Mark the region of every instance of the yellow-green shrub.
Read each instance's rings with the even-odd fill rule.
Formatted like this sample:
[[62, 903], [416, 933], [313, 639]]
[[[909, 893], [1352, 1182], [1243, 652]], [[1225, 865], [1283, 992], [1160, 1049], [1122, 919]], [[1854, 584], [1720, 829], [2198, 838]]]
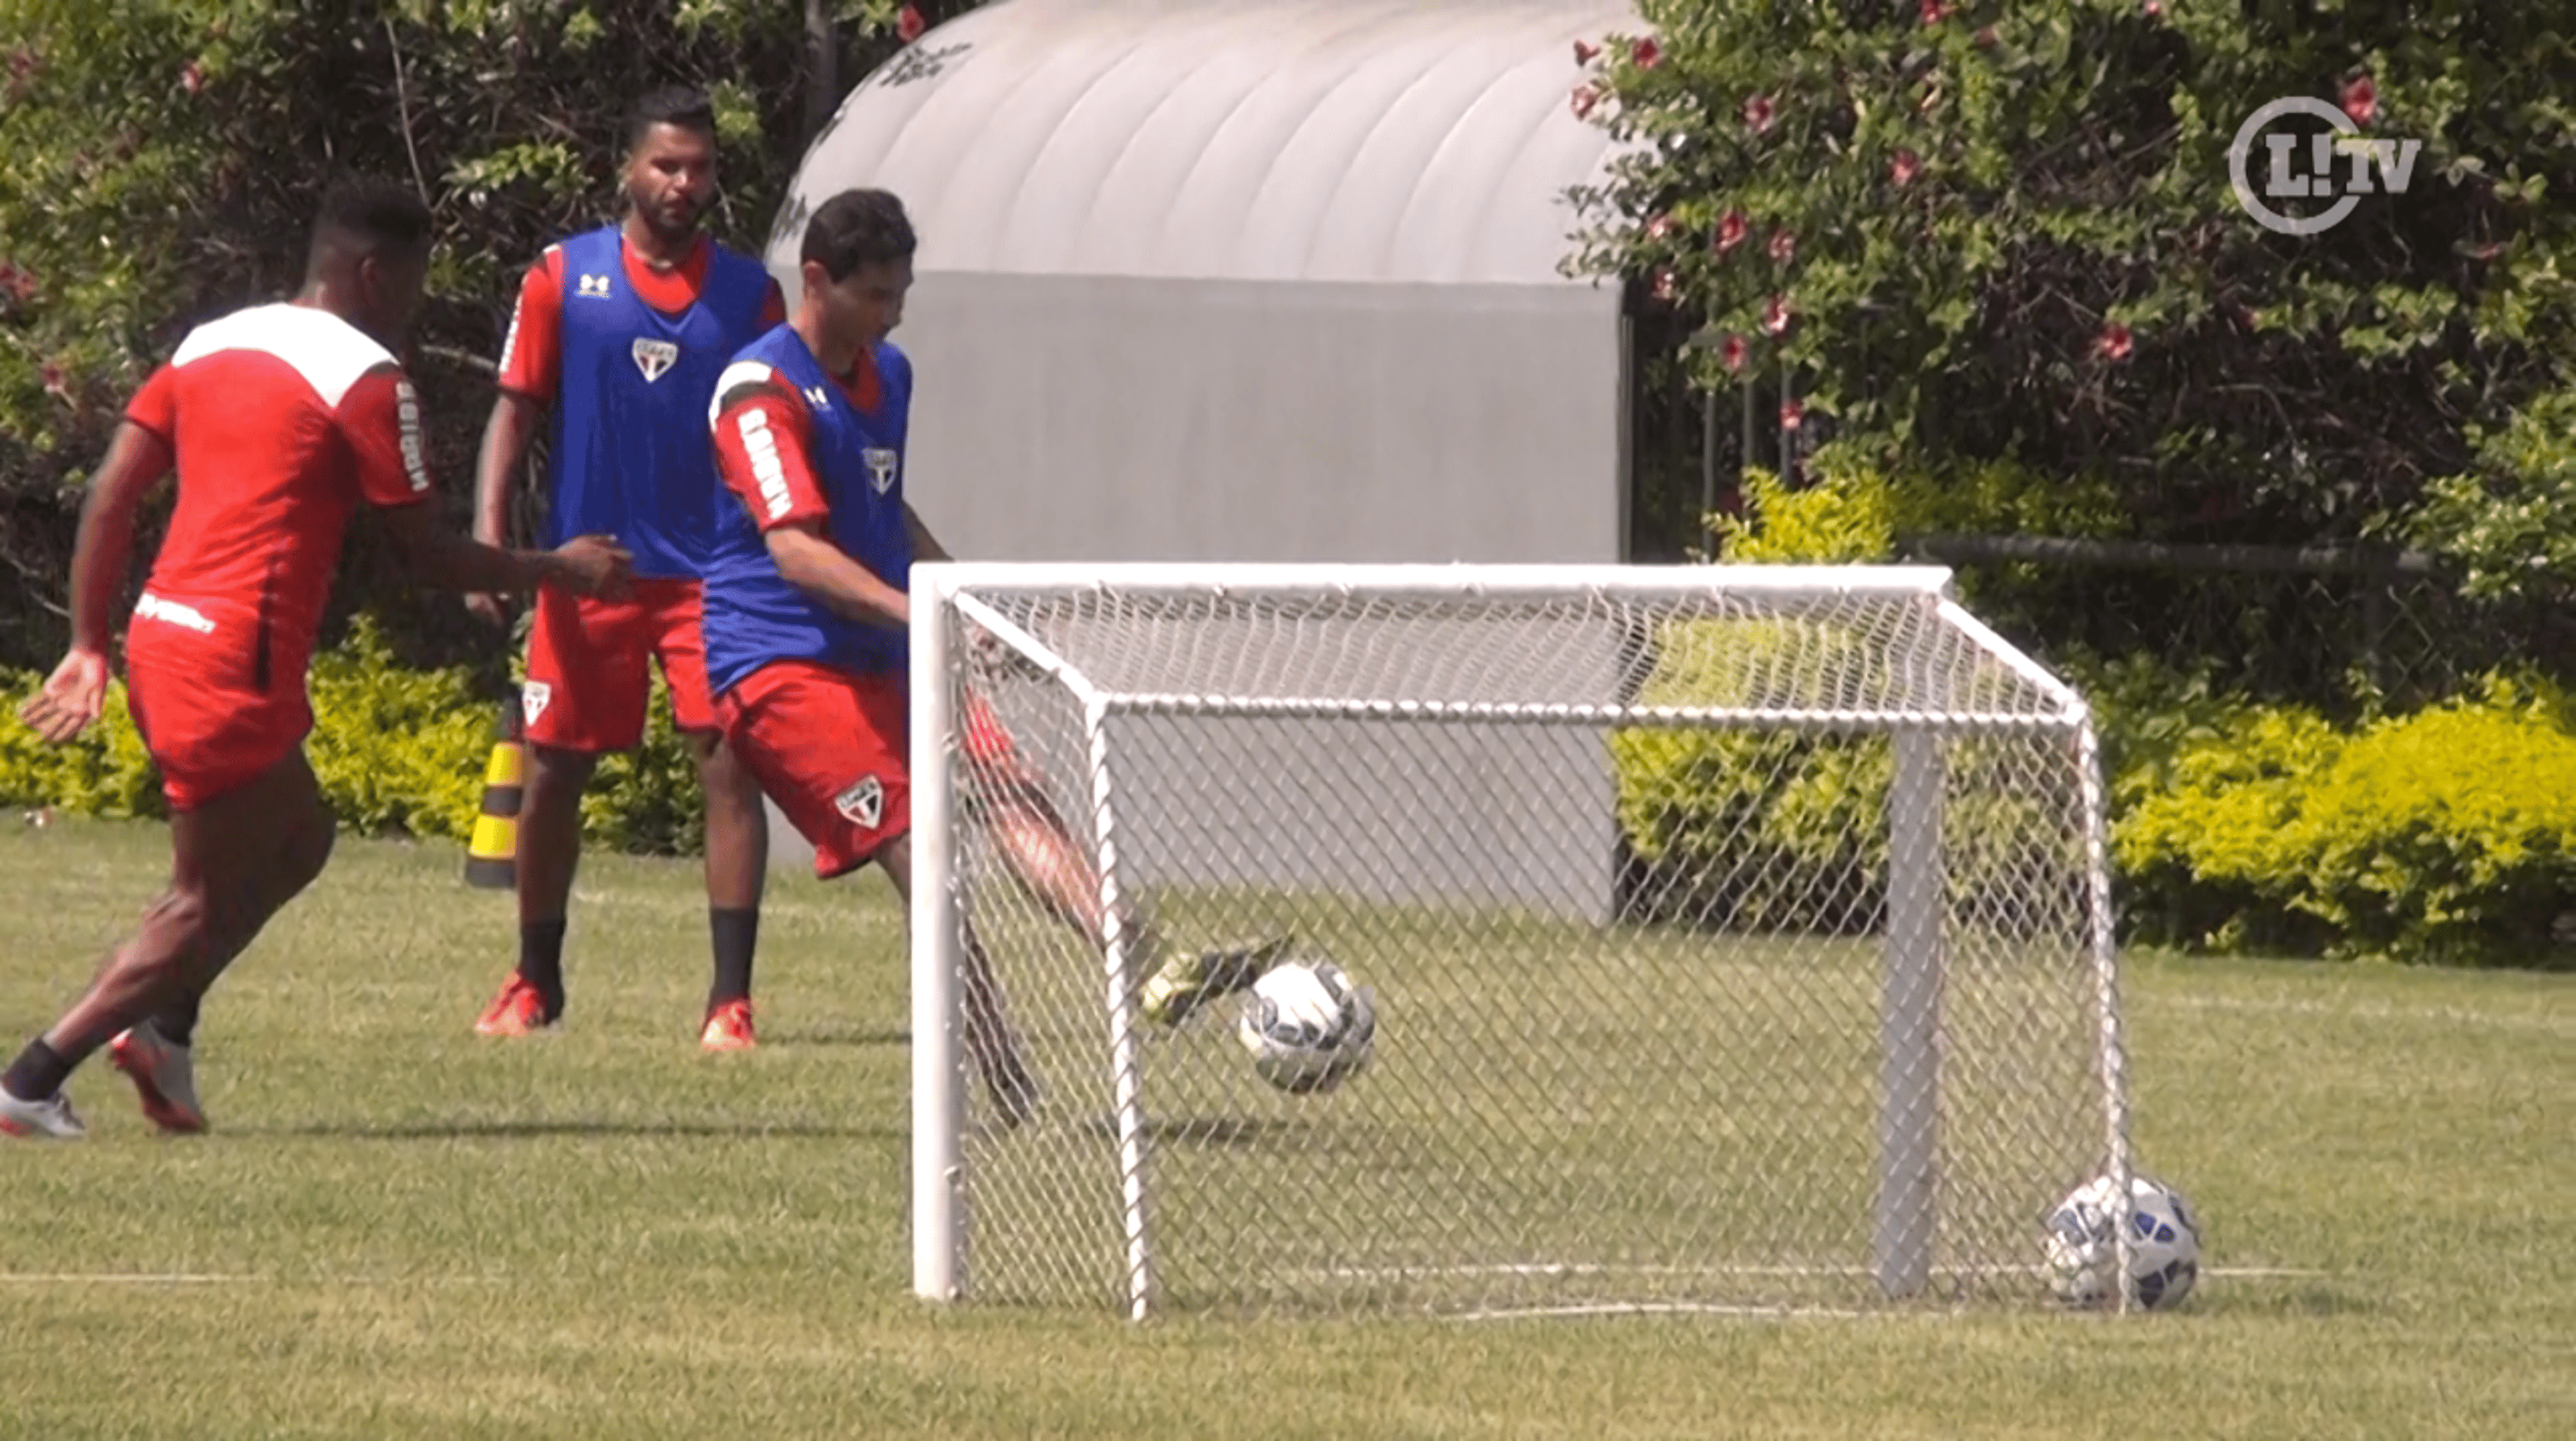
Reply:
[[[315, 655], [308, 682], [316, 721], [306, 749], [326, 800], [352, 833], [458, 840], [471, 834], [496, 729], [497, 705], [477, 691], [465, 669], [419, 670], [400, 666], [375, 621], [361, 614], [340, 642]], [[0, 719], [0, 804], [52, 806], [69, 813], [122, 818], [167, 816], [156, 770], [131, 722], [121, 685], [112, 687], [101, 722], [68, 746], [46, 747], [15, 716], [16, 705], [42, 682], [32, 673], [0, 673], [9, 713]], [[657, 678], [651, 727], [637, 752], [605, 758], [584, 803], [585, 835], [594, 846], [646, 853], [692, 852], [703, 844], [695, 768], [674, 728]]]
[[2272, 948], [2443, 963], [2576, 964], [2576, 952], [2559, 923], [2576, 908], [2576, 744], [2568, 697], [2552, 688], [2498, 680], [2482, 694], [2340, 736], [2313, 715], [2286, 709], [2249, 710], [2221, 736], [2185, 747], [2175, 758], [2168, 785], [2135, 793], [2115, 832], [2115, 852], [2136, 895], [2138, 917], [2173, 940], [2218, 949]]

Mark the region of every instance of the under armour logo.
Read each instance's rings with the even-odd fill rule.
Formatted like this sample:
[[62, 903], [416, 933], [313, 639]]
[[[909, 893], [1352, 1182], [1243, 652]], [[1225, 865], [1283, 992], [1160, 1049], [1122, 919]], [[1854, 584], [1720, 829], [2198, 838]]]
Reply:
[[633, 342], [632, 355], [639, 369], [648, 383], [658, 380], [677, 360], [679, 353], [678, 347], [670, 341], [639, 338]]
[[607, 298], [610, 294], [610, 279], [606, 274], [596, 275], [585, 274], [578, 278], [578, 294], [587, 297]]

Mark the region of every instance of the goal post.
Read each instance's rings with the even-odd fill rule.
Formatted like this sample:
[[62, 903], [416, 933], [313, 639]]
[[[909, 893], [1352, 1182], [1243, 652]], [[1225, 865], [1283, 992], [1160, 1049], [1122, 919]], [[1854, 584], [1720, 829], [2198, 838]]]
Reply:
[[[1943, 567], [939, 563], [916, 565], [911, 584], [913, 1250], [918, 1295], [1054, 1305], [1296, 1311], [1942, 1305], [2039, 1297], [2039, 1223], [2066, 1189], [2106, 1173], [2128, 1194], [2127, 1098], [2098, 748], [2083, 698], [1960, 606]], [[1329, 1095], [1286, 1095], [1256, 1077], [1223, 996], [1174, 1026], [1147, 1016], [1143, 988], [1165, 962], [1277, 936], [1293, 959], [1333, 960], [1372, 993], [1380, 1022], [1370, 1067]], [[1041, 1088], [1025, 1116], [984, 1075], [998, 1024]]]

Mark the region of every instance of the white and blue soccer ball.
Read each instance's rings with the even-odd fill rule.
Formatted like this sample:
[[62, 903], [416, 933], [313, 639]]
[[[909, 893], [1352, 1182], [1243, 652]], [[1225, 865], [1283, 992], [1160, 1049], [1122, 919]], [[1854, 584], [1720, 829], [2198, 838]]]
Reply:
[[[2116, 1188], [2111, 1178], [2103, 1175], [2071, 1192], [2048, 1216], [2044, 1239], [2044, 1258], [2051, 1291], [2066, 1304], [2091, 1307], [2116, 1304], [2119, 1298]], [[2139, 1304], [2146, 1309], [2170, 1308], [2190, 1293], [2196, 1280], [2201, 1250], [2200, 1227], [2189, 1203], [2179, 1191], [2152, 1177], [2133, 1173], [2130, 1225], [2130, 1270]]]
[[1237, 1032], [1259, 1075], [1277, 1089], [1300, 1095], [1330, 1092], [1366, 1068], [1373, 1055], [1376, 1018], [1372, 994], [1354, 984], [1340, 967], [1328, 961], [1291, 960], [1272, 967], [1255, 982], [1243, 1004]]

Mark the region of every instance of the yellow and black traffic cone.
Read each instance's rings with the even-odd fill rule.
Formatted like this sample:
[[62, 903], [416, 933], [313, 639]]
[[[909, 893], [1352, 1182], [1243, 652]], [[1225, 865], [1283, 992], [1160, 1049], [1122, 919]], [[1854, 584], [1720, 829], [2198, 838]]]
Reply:
[[502, 708], [500, 731], [489, 760], [477, 819], [472, 830], [465, 879], [470, 887], [514, 890], [517, 819], [522, 804], [524, 777], [523, 719], [521, 706], [515, 697]]

